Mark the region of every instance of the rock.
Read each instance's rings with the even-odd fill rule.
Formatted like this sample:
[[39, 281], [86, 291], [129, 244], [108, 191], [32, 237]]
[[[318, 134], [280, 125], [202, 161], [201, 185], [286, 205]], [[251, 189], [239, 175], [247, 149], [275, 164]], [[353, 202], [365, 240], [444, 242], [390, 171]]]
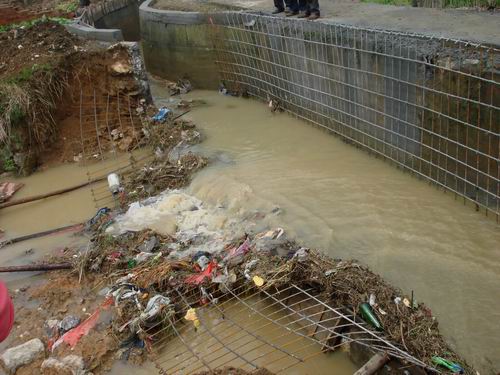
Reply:
[[61, 331], [61, 333], [64, 333], [68, 331], [77, 326], [80, 322], [80, 318], [77, 317], [72, 315], [68, 315], [63, 319], [59, 322], [58, 326]]
[[60, 322], [59, 320], [55, 319], [49, 319], [44, 323], [44, 327], [46, 332], [49, 337], [51, 337], [55, 336], [58, 332], [59, 329], [58, 326]]
[[55, 358], [49, 358], [44, 361], [41, 366], [42, 374], [47, 375], [57, 374], [58, 375], [84, 375], [88, 373], [85, 369], [85, 365], [82, 357], [74, 355], [69, 355], [60, 360]]
[[112, 71], [117, 74], [128, 74], [132, 73], [132, 67], [128, 64], [126, 62], [120, 61], [116, 61], [111, 67]]
[[16, 369], [21, 366], [31, 363], [33, 361], [39, 356], [44, 353], [44, 345], [40, 339], [35, 338], [18, 346], [10, 348], [0, 355], [0, 360], [6, 369], [11, 373], [15, 373]]

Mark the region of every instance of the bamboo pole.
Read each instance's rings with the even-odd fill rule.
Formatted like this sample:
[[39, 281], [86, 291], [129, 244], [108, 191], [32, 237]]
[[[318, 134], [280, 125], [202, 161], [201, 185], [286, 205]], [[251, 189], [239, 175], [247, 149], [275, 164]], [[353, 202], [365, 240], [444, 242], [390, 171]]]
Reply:
[[46, 271], [66, 269], [72, 269], [72, 263], [57, 263], [55, 264], [38, 264], [30, 265], [10, 266], [0, 267], [0, 273], [5, 272], [23, 272], [42, 271]]
[[83, 223], [80, 223], [61, 227], [44, 231], [26, 235], [14, 238], [0, 242], [0, 249], [8, 245], [9, 245], [27, 240], [41, 237], [59, 232], [75, 230], [75, 231], [83, 229]]
[[359, 369], [353, 374], [356, 375], [371, 375], [375, 373], [387, 363], [390, 359], [389, 355], [386, 353], [377, 353], [367, 362]]
[[69, 192], [85, 187], [92, 184], [106, 179], [106, 176], [98, 179], [90, 181], [85, 182], [77, 185], [47, 193], [15, 200], [13, 200], [0, 204], [0, 209], [1, 209], [21, 204], [23, 204], [43, 199], [57, 195], [63, 194]]

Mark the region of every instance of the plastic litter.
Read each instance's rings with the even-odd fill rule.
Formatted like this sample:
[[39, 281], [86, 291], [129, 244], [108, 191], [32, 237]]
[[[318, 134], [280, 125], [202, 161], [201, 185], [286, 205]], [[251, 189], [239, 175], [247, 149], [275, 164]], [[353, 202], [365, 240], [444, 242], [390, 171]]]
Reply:
[[91, 226], [98, 222], [99, 219], [103, 216], [107, 215], [111, 210], [107, 207], [102, 207], [104, 208], [100, 208], [93, 217], [89, 220], [88, 219], [87, 225], [89, 225]]
[[264, 279], [258, 276], [254, 276], [252, 280], [253, 280], [253, 281], [256, 286], [261, 287], [263, 284], [264, 286]]
[[234, 248], [230, 250], [229, 255], [229, 257], [233, 257], [241, 255], [245, 255], [250, 249], [250, 240], [247, 238], [238, 248]]
[[151, 237], [141, 245], [139, 246], [138, 250], [142, 252], [151, 253], [152, 253], [157, 246], [158, 244], [158, 240], [156, 236], [153, 236]]
[[115, 305], [118, 305], [122, 301], [128, 299], [133, 299], [138, 309], [141, 310], [143, 309], [141, 304], [138, 298], [141, 294], [142, 290], [138, 287], [133, 284], [125, 283], [123, 284], [118, 284], [114, 286], [110, 293], [113, 297], [115, 301]]
[[432, 359], [433, 363], [440, 366], [444, 367], [455, 373], [463, 374], [464, 373], [464, 369], [458, 364], [447, 360], [441, 357], [437, 356], [433, 356]]
[[410, 301], [406, 298], [403, 299], [403, 303], [406, 307], [410, 308], [411, 306], [411, 305]]
[[201, 270], [205, 270], [205, 269], [208, 265], [212, 257], [211, 254], [205, 251], [198, 251], [192, 258], [192, 262], [198, 264]]
[[197, 261], [197, 263], [199, 266], [201, 270], [205, 270], [208, 265], [210, 262], [209, 258], [203, 255], [204, 256], [199, 257]]
[[394, 298], [394, 302], [397, 306], [398, 305], [401, 303], [402, 299], [401, 297], [398, 297]]
[[119, 176], [115, 173], [110, 173], [107, 177], [108, 187], [111, 193], [114, 195], [118, 194], [120, 191], [120, 180]]
[[169, 306], [171, 302], [169, 298], [162, 295], [154, 295], [148, 302], [143, 312], [137, 317], [129, 321], [120, 327], [119, 330], [121, 333], [128, 325], [134, 327], [141, 322], [144, 322], [153, 318], [159, 314], [163, 309]]
[[374, 294], [370, 294], [369, 299], [369, 303], [371, 307], [376, 306], [376, 302], [375, 304], [376, 298]]
[[72, 315], [68, 315], [58, 323], [58, 327], [60, 331], [60, 333], [64, 333], [76, 327], [80, 322], [80, 318], [77, 317]]
[[293, 257], [293, 258], [297, 258], [299, 262], [303, 262], [306, 261], [309, 255], [309, 249], [303, 247], [296, 251], [296, 252]]
[[72, 329], [67, 332], [56, 341], [53, 345], [51, 349], [52, 351], [65, 341], [71, 348], [75, 347], [78, 342], [83, 336], [87, 335], [92, 328], [96, 325], [99, 319], [100, 314], [102, 310], [107, 310], [111, 306], [113, 302], [113, 298], [107, 298], [96, 310], [93, 314], [82, 323], [76, 327]]
[[210, 277], [213, 271], [217, 268], [217, 264], [215, 261], [211, 261], [207, 266], [201, 273], [190, 276], [185, 279], [185, 282], [188, 284], [198, 285], [202, 283], [205, 279]]
[[153, 121], [157, 121], [160, 122], [165, 120], [171, 112], [171, 110], [165, 107], [161, 107], [158, 111], [158, 113], [154, 116], [152, 118]]
[[325, 272], [325, 276], [327, 277], [335, 273], [336, 271], [336, 269], [331, 269], [326, 271]]
[[258, 263], [258, 262], [257, 258], [246, 263], [244, 271], [244, 275], [246, 279], [250, 280], [251, 279], [250, 272], [254, 266]]
[[141, 252], [134, 257], [134, 261], [137, 263], [135, 264], [139, 264], [145, 261], [154, 256], [156, 256], [152, 253], [146, 252]]
[[371, 325], [378, 330], [382, 330], [382, 326], [381, 324], [375, 315], [371, 307], [368, 303], [362, 303], [360, 306], [360, 312], [362, 317]]
[[197, 309], [191, 308], [187, 310], [187, 311], [184, 318], [189, 321], [192, 321], [195, 328], [195, 329], [199, 328], [199, 327], [201, 324], [198, 318], [196, 310]]

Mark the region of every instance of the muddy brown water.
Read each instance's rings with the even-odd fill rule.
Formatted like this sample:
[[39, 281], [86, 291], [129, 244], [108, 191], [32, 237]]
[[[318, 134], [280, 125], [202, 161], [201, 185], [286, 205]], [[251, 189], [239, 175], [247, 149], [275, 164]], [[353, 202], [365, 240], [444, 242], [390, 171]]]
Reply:
[[[408, 294], [413, 290], [417, 301], [425, 301], [439, 321], [442, 333], [455, 348], [483, 373], [490, 373], [500, 368], [500, 232], [496, 223], [470, 207], [464, 207], [462, 202], [426, 183], [342, 142], [337, 138], [283, 113], [271, 113], [266, 105], [257, 101], [223, 96], [215, 92], [200, 91], [189, 94], [188, 98], [204, 99], [208, 104], [193, 109], [188, 115], [204, 133], [205, 138], [198, 150], [212, 157], [213, 163], [196, 176], [188, 190], [201, 200], [224, 206], [235, 212], [260, 210], [266, 213], [279, 206], [282, 214], [267, 216], [270, 225], [284, 227], [288, 234], [305, 245], [318, 248], [333, 257], [358, 259]], [[165, 94], [159, 85], [153, 85], [153, 94], [160, 103]]]

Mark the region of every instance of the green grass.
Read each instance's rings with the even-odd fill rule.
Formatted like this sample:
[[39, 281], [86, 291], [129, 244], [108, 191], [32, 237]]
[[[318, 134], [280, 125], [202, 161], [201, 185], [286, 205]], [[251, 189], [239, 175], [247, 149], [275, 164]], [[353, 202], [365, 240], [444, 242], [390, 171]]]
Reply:
[[[451, 8], [474, 7], [481, 7], [485, 8], [491, 5], [495, 5], [496, 9], [500, 7], [500, 0], [442, 0], [442, 8]], [[412, 5], [412, 0], [361, 0], [361, 2], [368, 3], [373, 3], [389, 5], [403, 6], [408, 5]]]
[[30, 80], [36, 72], [45, 71], [45, 72], [50, 71], [53, 67], [48, 63], [43, 64], [34, 64], [30, 67], [26, 67], [22, 68], [19, 72], [12, 76], [4, 80], [6, 83], [15, 84], [21, 84]]
[[71, 1], [67, 1], [57, 4], [56, 6], [56, 10], [61, 11], [66, 13], [70, 13], [74, 12], [78, 9], [79, 3], [78, 1], [70, 0]]
[[393, 5], [400, 6], [411, 5], [411, 0], [361, 0], [361, 2], [366, 3], [374, 3], [388, 5]]
[[25, 28], [30, 28], [37, 24], [50, 21], [51, 22], [57, 23], [62, 25], [67, 24], [72, 20], [60, 17], [42, 17], [37, 19], [22, 22], [5, 25], [0, 26], [0, 33], [9, 31], [13, 29], [24, 27]]
[[489, 5], [493, 5], [497, 8], [500, 7], [500, 0], [490, 1], [492, 0], [444, 0], [444, 7], [449, 8], [472, 7], [488, 7]]

